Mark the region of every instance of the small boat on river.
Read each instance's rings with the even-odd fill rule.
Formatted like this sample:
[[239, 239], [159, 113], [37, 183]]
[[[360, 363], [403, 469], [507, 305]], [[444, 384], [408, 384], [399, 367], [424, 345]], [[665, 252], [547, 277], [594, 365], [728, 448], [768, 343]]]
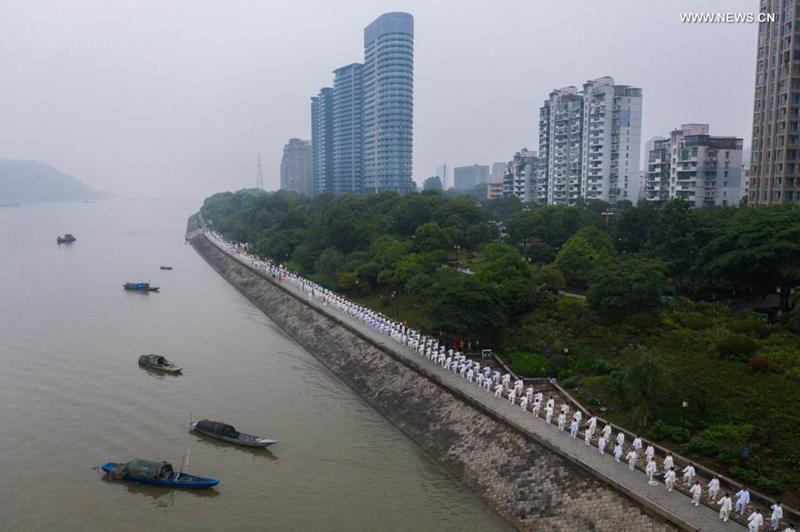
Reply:
[[128, 291], [142, 291], [146, 292], [153, 291], [158, 291], [159, 287], [150, 286], [149, 282], [128, 282], [123, 285], [124, 289]]
[[171, 270], [174, 268], [171, 266], [167, 266], [163, 265], [159, 267], [161, 268], [159, 269], [164, 270]]
[[191, 475], [180, 471], [174, 471], [172, 465], [164, 461], [156, 461], [137, 459], [126, 463], [108, 462], [100, 467], [110, 478], [168, 487], [191, 488], [209, 488], [217, 485], [220, 480]]
[[181, 373], [182, 368], [174, 366], [174, 363], [168, 360], [163, 356], [155, 354], [150, 354], [146, 355], [141, 355], [138, 360], [139, 365], [148, 368], [172, 374], [176, 374]]
[[71, 243], [77, 240], [72, 234], [66, 233], [63, 237], [58, 235], [57, 239], [57, 243], [59, 244], [66, 243]]
[[277, 442], [278, 441], [237, 431], [232, 425], [204, 419], [199, 421], [190, 421], [190, 429], [198, 432], [207, 436], [243, 446], [252, 447], [265, 448]]

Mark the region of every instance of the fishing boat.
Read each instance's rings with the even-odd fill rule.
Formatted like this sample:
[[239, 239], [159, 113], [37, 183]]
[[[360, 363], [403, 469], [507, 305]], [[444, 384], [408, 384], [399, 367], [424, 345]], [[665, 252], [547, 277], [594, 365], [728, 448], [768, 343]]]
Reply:
[[182, 368], [176, 367], [173, 362], [160, 355], [154, 354], [150, 354], [146, 355], [141, 355], [138, 360], [139, 365], [148, 368], [153, 369], [167, 373], [176, 374], [181, 373]]
[[199, 421], [190, 421], [190, 429], [198, 432], [207, 436], [243, 446], [252, 447], [265, 448], [277, 442], [278, 441], [237, 431], [232, 425], [204, 419]]
[[123, 285], [124, 289], [128, 291], [142, 291], [146, 292], [153, 291], [158, 291], [160, 287], [154, 287], [150, 286], [149, 282], [128, 282]]
[[59, 244], [64, 243], [71, 243], [77, 240], [72, 234], [66, 233], [63, 237], [58, 235], [57, 239], [57, 243]]
[[163, 265], [159, 267], [161, 268], [159, 269], [164, 270], [171, 270], [174, 268], [171, 266], [167, 266]]
[[204, 488], [210, 488], [218, 484], [220, 480], [191, 475], [180, 471], [174, 471], [172, 465], [167, 462], [137, 459], [126, 463], [110, 462], [102, 465], [101, 469], [111, 478], [168, 487], [189, 488], [199, 489]]

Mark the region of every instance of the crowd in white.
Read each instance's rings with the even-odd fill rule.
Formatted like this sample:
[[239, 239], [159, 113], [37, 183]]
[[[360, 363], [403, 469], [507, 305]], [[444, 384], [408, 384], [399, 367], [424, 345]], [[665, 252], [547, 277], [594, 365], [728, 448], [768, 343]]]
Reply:
[[[437, 365], [458, 375], [499, 399], [504, 399], [550, 425], [557, 411], [555, 429], [576, 440], [582, 428], [584, 441], [587, 446], [595, 445], [601, 455], [605, 455], [607, 446], [613, 444], [612, 457], [618, 463], [624, 461], [630, 471], [634, 471], [638, 465], [643, 469], [648, 482], [655, 485], [657, 477], [662, 477], [666, 489], [671, 493], [679, 482], [678, 473], [682, 474], [682, 482], [691, 497], [690, 504], [699, 506], [704, 490], [711, 504], [719, 506], [719, 519], [727, 523], [732, 511], [747, 517], [748, 531], [759, 532], [765, 523], [760, 508], [750, 504], [750, 492], [744, 485], [731, 497], [730, 492], [720, 492], [720, 479], [715, 475], [704, 487], [698, 479], [695, 467], [690, 463], [676, 472], [674, 456], [668, 452], [659, 465], [656, 459], [654, 445], [645, 442], [637, 435], [626, 448], [626, 434], [620, 430], [614, 437], [612, 425], [606, 424], [598, 432], [598, 419], [590, 412], [586, 421], [580, 408], [571, 413], [571, 407], [566, 401], [557, 406], [552, 395], [545, 401], [543, 392], [536, 392], [531, 385], [526, 388], [522, 380], [516, 379], [512, 384], [511, 375], [472, 359], [433, 338], [333, 292], [279, 265], [250, 253], [245, 245], [230, 242], [217, 232], [207, 229], [205, 234], [220, 247], [251, 266], [270, 275], [278, 281], [290, 283], [305, 293], [309, 299], [317, 299], [324, 306], [329, 306], [358, 320]], [[771, 505], [770, 525], [772, 530], [780, 530], [783, 518], [783, 508], [778, 500]], [[794, 524], [786, 524], [782, 532], [796, 532]]]

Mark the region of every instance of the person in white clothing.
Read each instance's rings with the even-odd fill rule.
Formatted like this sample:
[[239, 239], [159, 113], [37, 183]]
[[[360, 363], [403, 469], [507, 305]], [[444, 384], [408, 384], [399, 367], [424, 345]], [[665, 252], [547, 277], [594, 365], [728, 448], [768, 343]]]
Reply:
[[495, 394], [494, 394], [496, 398], [500, 398], [503, 390], [503, 388], [501, 384], [497, 384], [495, 387]]
[[523, 395], [520, 401], [520, 406], [523, 411], [527, 410], [528, 398], [528, 396], [527, 395]]
[[592, 432], [588, 429], [590, 428], [586, 428], [584, 436], [584, 440], [587, 446], [591, 446]]
[[730, 512], [732, 507], [732, 501], [730, 495], [726, 492], [724, 496], [718, 501], [719, 506], [720, 504], [719, 519], [724, 522], [728, 522]]
[[588, 422], [588, 428], [591, 434], [593, 435], [596, 430], [596, 427], [597, 421], [596, 417], [592, 414]]
[[637, 458], [637, 454], [635, 450], [630, 450], [626, 456], [626, 458], [628, 462], [628, 467], [630, 471], [634, 471]]
[[603, 456], [606, 443], [606, 439], [604, 435], [603, 436], [602, 433], [598, 439], [598, 449], [600, 454]]
[[616, 462], [619, 463], [623, 453], [622, 446], [618, 443], [616, 443], [614, 449], [614, 457]]
[[611, 437], [612, 429], [610, 424], [606, 424], [602, 431], [604, 436], [607, 440]]
[[652, 457], [653, 459], [655, 451], [654, 448], [652, 444], [648, 444], [648, 445], [645, 451], [645, 456], [647, 461], [649, 462]]
[[682, 470], [683, 476], [684, 481], [687, 486], [691, 485], [693, 482], [693, 478], [696, 473], [694, 466], [690, 463]]
[[665, 485], [667, 486], [669, 493], [673, 490], [676, 474], [673, 466], [665, 474]]
[[645, 470], [649, 482], [654, 482], [654, 477], [657, 471], [657, 465], [655, 459], [651, 457], [650, 461], [648, 461]]
[[663, 468], [665, 473], [669, 471], [674, 465], [674, 459], [671, 453], [668, 453], [663, 462]]
[[692, 497], [692, 504], [699, 507], [700, 497], [702, 493], [702, 488], [699, 481], [695, 481], [691, 488], [690, 487], [689, 492]]
[[553, 407], [549, 405], [548, 405], [545, 410], [545, 419], [547, 424], [550, 424], [553, 413]]
[[532, 412], [535, 417], [538, 417], [541, 406], [541, 402], [537, 400], [536, 400], [533, 405]]
[[620, 431], [617, 436], [616, 440], [619, 445], [622, 446], [624, 445], [625, 437], [624, 433]]
[[741, 515], [745, 514], [747, 505], [750, 501], [750, 496], [749, 492], [746, 487], [742, 486], [742, 487], [736, 494], [736, 501], [734, 509]]
[[718, 477], [714, 476], [709, 483], [708, 486], [709, 497], [713, 500], [716, 500], [717, 495], [720, 487], [720, 483]]
[[572, 439], [576, 439], [578, 432], [579, 424], [577, 419], [573, 418], [571, 422], [570, 429], [570, 435]]
[[771, 515], [771, 525], [773, 530], [779, 530], [780, 522], [783, 517], [783, 511], [780, 502], [776, 500], [774, 504], [771, 505], [772, 514]]
[[633, 449], [638, 453], [640, 453], [642, 448], [642, 442], [641, 438], [637, 435], [634, 439], [632, 443]]
[[564, 431], [566, 420], [566, 416], [564, 412], [562, 411], [559, 415], [557, 419], [558, 430], [560, 431]]
[[793, 524], [791, 524], [782, 531], [784, 532], [797, 532]]
[[763, 516], [757, 507], [750, 515], [748, 518], [748, 532], [758, 532], [763, 524]]

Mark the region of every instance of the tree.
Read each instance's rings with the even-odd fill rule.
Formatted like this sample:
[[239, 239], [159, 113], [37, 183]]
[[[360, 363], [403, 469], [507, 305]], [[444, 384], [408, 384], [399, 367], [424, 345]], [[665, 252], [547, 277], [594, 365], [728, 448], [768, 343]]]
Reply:
[[613, 227], [613, 235], [617, 250], [621, 253], [638, 253], [646, 243], [648, 232], [657, 219], [658, 211], [650, 202], [644, 201], [635, 207], [621, 211]]
[[528, 312], [539, 304], [549, 302], [548, 292], [540, 291], [533, 281], [530, 267], [514, 248], [506, 244], [496, 243], [490, 243], [483, 247], [477, 258], [475, 268], [475, 277], [481, 282], [492, 286], [496, 291], [504, 307], [505, 312], [510, 316], [514, 316]]
[[640, 427], [647, 427], [652, 419], [661, 409], [672, 388], [672, 377], [664, 371], [664, 364], [651, 352], [642, 345], [637, 348], [626, 348], [623, 354], [633, 360], [624, 372], [623, 377], [623, 387], [624, 399], [631, 408], [632, 421]]
[[645, 250], [647, 254], [666, 263], [668, 268], [668, 273], [671, 278], [676, 290], [680, 290], [692, 264], [699, 251], [695, 237], [696, 224], [695, 217], [690, 204], [682, 199], [675, 199], [669, 201], [659, 212], [655, 223], [649, 228]]
[[658, 261], [638, 258], [628, 258], [598, 265], [589, 275], [589, 288], [586, 294], [586, 299], [592, 309], [599, 313], [615, 316], [624, 316], [639, 312], [651, 311], [660, 305], [662, 293], [666, 287], [664, 264]]
[[553, 265], [562, 273], [568, 286], [584, 288], [586, 286], [597, 252], [586, 240], [578, 236], [573, 236], [565, 243], [557, 255]]
[[743, 209], [734, 216], [720, 235], [712, 240], [703, 250], [706, 272], [712, 276], [719, 276], [729, 280], [735, 288], [751, 288], [762, 293], [774, 293], [777, 287], [780, 295], [780, 308], [784, 311], [790, 310], [790, 296], [792, 288], [800, 284], [800, 210], [784, 207]]
[[437, 223], [430, 222], [419, 226], [414, 234], [414, 243], [419, 250], [426, 252], [437, 250], [449, 250], [452, 245], [449, 235], [441, 229]]
[[340, 270], [344, 262], [344, 256], [336, 248], [330, 247], [325, 249], [315, 262], [315, 271], [332, 282], [336, 282]]
[[443, 190], [443, 185], [441, 179], [437, 176], [433, 176], [428, 178], [424, 181], [423, 190]]

